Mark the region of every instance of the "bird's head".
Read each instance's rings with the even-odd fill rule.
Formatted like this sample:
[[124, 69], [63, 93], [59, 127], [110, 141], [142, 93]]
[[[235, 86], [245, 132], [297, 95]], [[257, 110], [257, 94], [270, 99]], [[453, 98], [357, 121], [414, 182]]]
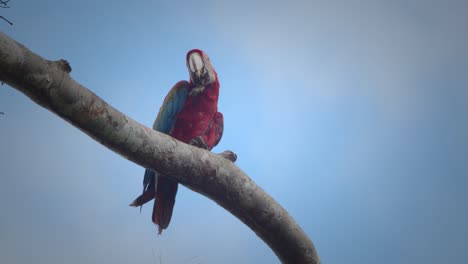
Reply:
[[187, 53], [186, 60], [187, 66], [190, 76], [190, 81], [194, 87], [190, 93], [190, 95], [196, 95], [202, 92], [208, 86], [217, 80], [217, 74], [214, 69], [207, 54], [202, 51], [198, 49], [193, 49]]

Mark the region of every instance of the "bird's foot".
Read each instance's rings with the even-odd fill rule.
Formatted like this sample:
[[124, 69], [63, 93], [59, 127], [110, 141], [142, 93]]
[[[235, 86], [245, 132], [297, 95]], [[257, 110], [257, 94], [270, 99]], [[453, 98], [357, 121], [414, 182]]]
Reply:
[[201, 136], [198, 136], [196, 137], [191, 140], [190, 140], [189, 144], [200, 148], [207, 149], [208, 149], [208, 147]]
[[229, 150], [227, 150], [223, 152], [218, 154], [219, 155], [226, 159], [231, 160], [229, 161], [235, 162], [237, 159], [237, 155], [233, 152]]

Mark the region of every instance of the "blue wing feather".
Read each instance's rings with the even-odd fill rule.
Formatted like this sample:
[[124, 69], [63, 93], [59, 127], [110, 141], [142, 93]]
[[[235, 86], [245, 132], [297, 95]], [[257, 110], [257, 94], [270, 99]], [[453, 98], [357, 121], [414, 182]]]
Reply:
[[162, 106], [154, 123], [153, 128], [155, 130], [167, 134], [169, 134], [174, 126], [176, 121], [177, 115], [182, 109], [184, 105], [187, 98], [189, 87], [189, 83], [186, 81], [180, 81], [172, 88], [166, 97]]
[[[160, 109], [156, 119], [153, 126], [154, 130], [167, 134], [171, 132], [175, 124], [176, 119], [178, 114], [182, 109], [184, 105], [188, 95], [189, 89], [190, 84], [186, 81], [180, 81], [174, 85], [166, 97]], [[149, 184], [152, 177], [157, 177], [157, 173], [151, 170], [146, 169], [143, 182], [143, 193], [147, 189]], [[155, 184], [157, 184], [157, 178], [155, 180]]]

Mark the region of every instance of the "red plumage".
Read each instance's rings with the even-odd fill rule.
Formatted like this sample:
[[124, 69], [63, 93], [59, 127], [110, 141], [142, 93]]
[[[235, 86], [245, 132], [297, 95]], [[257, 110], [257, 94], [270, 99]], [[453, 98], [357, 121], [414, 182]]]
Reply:
[[[217, 78], [213, 83], [206, 87], [202, 93], [196, 96], [189, 96], [186, 101], [182, 110], [178, 115], [176, 121], [174, 128], [170, 135], [175, 138], [183, 142], [188, 143], [197, 136], [201, 136], [210, 151], [219, 141], [220, 137], [215, 131], [218, 129], [220, 124], [222, 128], [223, 117], [222, 114], [217, 111], [217, 106], [219, 91], [219, 83]], [[190, 83], [189, 91], [194, 88], [193, 83]]]

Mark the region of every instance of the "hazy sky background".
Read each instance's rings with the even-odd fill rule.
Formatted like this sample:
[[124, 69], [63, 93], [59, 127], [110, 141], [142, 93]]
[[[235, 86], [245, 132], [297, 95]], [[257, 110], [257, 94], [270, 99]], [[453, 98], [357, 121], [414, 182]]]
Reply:
[[[48, 60], [67, 59], [73, 68], [72, 77], [118, 109], [150, 127], [166, 94], [177, 81], [188, 78], [185, 62], [186, 51], [199, 47], [208, 53], [219, 75], [221, 86], [219, 106], [225, 117], [225, 133], [216, 151], [231, 149], [239, 155], [238, 165], [289, 211], [314, 242], [323, 263], [465, 263], [468, 255], [468, 1], [143, 1], [13, 1], [10, 9], [0, 9], [0, 14], [15, 23], [12, 27], [0, 21], [1, 30]], [[206, 263], [278, 263], [277, 258], [251, 230], [212, 201], [183, 187], [179, 190], [171, 226], [160, 236], [156, 236], [156, 227], [150, 222], [151, 206], [144, 207], [142, 214], [127, 205], [141, 192], [143, 169], [112, 152], [48, 111], [31, 102], [27, 97], [5, 85], [0, 89], [0, 144], [0, 263], [161, 263], [187, 264]]]

